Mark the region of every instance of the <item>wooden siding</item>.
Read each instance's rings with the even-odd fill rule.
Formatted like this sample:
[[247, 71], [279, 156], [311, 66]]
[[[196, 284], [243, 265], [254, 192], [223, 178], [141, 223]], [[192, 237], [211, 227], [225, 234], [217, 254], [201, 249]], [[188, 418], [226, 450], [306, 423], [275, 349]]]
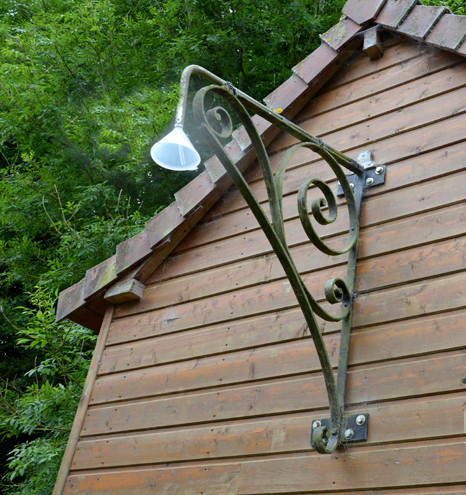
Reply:
[[[370, 412], [369, 440], [327, 457], [316, 453], [309, 446], [311, 419], [328, 415], [326, 393], [316, 353], [284, 273], [240, 195], [231, 190], [151, 277], [141, 302], [122, 304], [115, 309], [64, 493], [114, 495], [179, 494], [230, 495], [346, 493], [350, 494], [466, 494], [465, 402], [466, 234], [466, 135], [466, 64], [463, 59], [415, 44], [400, 43], [388, 49], [383, 58], [373, 63], [363, 56], [354, 58], [297, 117], [301, 126], [353, 157], [366, 148], [373, 150], [375, 162], [387, 164], [386, 185], [368, 191], [362, 207], [361, 234], [347, 396], [348, 410]], [[308, 244], [297, 218], [295, 192], [304, 179], [321, 174], [335, 187], [335, 181], [322, 161], [307, 149], [296, 152], [284, 183], [286, 228], [292, 254], [312, 293], [322, 296], [326, 279], [345, 274], [346, 257], [329, 258]], [[338, 220], [324, 231], [329, 243], [338, 247], [344, 240], [347, 228], [344, 207]], [[333, 364], [337, 365], [339, 326], [320, 322]], [[294, 139], [282, 135], [270, 147], [274, 167]], [[252, 188], [267, 208], [265, 189], [256, 169], [247, 172]]]

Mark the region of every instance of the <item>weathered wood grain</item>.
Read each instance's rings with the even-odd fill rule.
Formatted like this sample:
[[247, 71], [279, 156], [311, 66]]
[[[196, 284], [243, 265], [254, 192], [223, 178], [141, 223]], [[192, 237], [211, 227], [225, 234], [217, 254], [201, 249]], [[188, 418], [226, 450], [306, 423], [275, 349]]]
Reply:
[[[302, 377], [276, 380], [230, 388], [223, 387], [202, 393], [169, 396], [165, 398], [118, 403], [112, 405], [89, 407], [81, 433], [81, 438], [89, 436], [190, 424], [222, 421], [230, 419], [245, 418], [326, 408], [328, 401], [324, 383], [321, 374], [311, 375]], [[374, 365], [352, 370], [348, 374], [347, 404], [369, 403], [385, 400], [460, 391], [465, 389], [465, 356], [463, 350], [427, 358], [413, 358], [387, 365]]]
[[[287, 494], [308, 491], [310, 486], [317, 486], [319, 491], [378, 488], [402, 486], [411, 487], [444, 483], [458, 483], [466, 481], [463, 464], [466, 453], [466, 443], [453, 441], [423, 445], [403, 446], [377, 450], [369, 449], [365, 450], [359, 449], [335, 456], [322, 456], [318, 458], [311, 456], [304, 456], [287, 459], [267, 460], [243, 464], [239, 475], [238, 492], [243, 495], [250, 494]], [[326, 476], [319, 476], [318, 473], [326, 473]], [[316, 477], [319, 481], [316, 485]]]
[[[413, 43], [408, 40], [404, 40], [401, 42], [395, 42], [392, 46], [388, 46], [384, 52], [384, 56], [367, 64], [367, 57], [361, 53], [354, 55], [352, 59], [348, 60], [344, 67], [334, 75], [332, 79], [327, 83], [318, 96], [322, 95], [338, 87], [363, 78], [369, 75], [381, 73], [385, 70], [394, 67], [408, 69], [407, 62], [420, 57], [426, 59], [439, 56], [442, 52], [434, 48]], [[432, 65], [429, 70], [435, 70], [435, 65]], [[461, 57], [456, 58], [461, 62]]]
[[110, 306], [106, 311], [89, 369], [83, 389], [82, 395], [78, 406], [69, 437], [54, 487], [52, 495], [61, 495], [64, 491], [72, 460], [83, 424], [84, 418], [86, 414], [96, 377], [101, 356], [104, 349], [108, 332], [113, 315], [114, 307]]
[[[189, 495], [202, 494], [206, 495], [261, 494], [318, 493], [345, 490], [376, 489], [388, 486], [393, 490], [397, 488], [425, 487], [424, 494], [436, 493], [435, 489], [427, 488], [428, 483], [440, 485], [464, 483], [463, 459], [466, 453], [464, 442], [443, 440], [429, 445], [422, 442], [384, 448], [377, 447], [353, 450], [330, 456], [314, 454], [286, 456], [272, 459], [236, 462], [220, 462], [216, 464], [185, 466], [150, 467], [74, 475], [69, 478], [64, 494], [92, 493], [99, 495], [109, 494], [116, 495], [149, 495], [155, 492], [176, 495]], [[444, 493], [455, 493], [446, 488]], [[409, 491], [401, 493], [414, 493]]]
[[[156, 306], [161, 307], [178, 302], [182, 302], [219, 293], [219, 283], [225, 283], [225, 290], [244, 287], [251, 284], [251, 280], [267, 282], [280, 276], [282, 269], [273, 254], [262, 256], [234, 263], [199, 273], [178, 277], [162, 282], [157, 279], [162, 275], [159, 271], [150, 279], [156, 283], [146, 290], [147, 297], [153, 290], [156, 294]], [[360, 234], [359, 259], [363, 258], [451, 237], [466, 231], [466, 204], [460, 204], [455, 206], [444, 208], [416, 216], [363, 229]], [[291, 253], [300, 272], [310, 271], [328, 263], [328, 256], [307, 245], [291, 248]], [[329, 245], [333, 244], [333, 239], [328, 239]]]
[[[422, 100], [416, 103], [393, 110], [378, 117], [364, 119], [364, 110], [367, 117], [367, 109], [361, 107], [359, 116], [355, 116], [355, 121], [348, 120], [345, 125], [332, 132], [331, 123], [326, 123], [326, 119], [332, 120], [332, 113], [323, 115], [318, 119], [310, 119], [301, 123], [300, 127], [310, 134], [324, 138], [324, 141], [337, 149], [350, 148], [364, 144], [369, 144], [394, 135], [424, 126], [428, 123], [434, 122], [465, 111], [464, 96], [466, 90], [462, 87], [436, 96], [434, 105], [430, 100]], [[288, 134], [283, 133], [273, 143], [268, 152], [276, 150], [285, 149], [298, 142], [295, 138]]]
[[[143, 301], [119, 307], [118, 317], [145, 311], [171, 306], [175, 304], [217, 295], [252, 285], [267, 283], [284, 277], [284, 271], [276, 255], [270, 254], [208, 271], [174, 279], [156, 285], [147, 289]], [[367, 287], [384, 287], [381, 282], [368, 283], [368, 277], [377, 277], [386, 278], [385, 286], [401, 280], [406, 276], [406, 281], [413, 280], [414, 268], [408, 269], [412, 265], [424, 270], [424, 276], [418, 270], [418, 278], [431, 276], [435, 273], [441, 273], [441, 266], [444, 273], [465, 268], [462, 251], [465, 246], [465, 239], [459, 238], [455, 241], [446, 241], [427, 247], [417, 248], [412, 252], [385, 255], [372, 261], [366, 260], [358, 263], [357, 283]], [[331, 266], [333, 268], [342, 263], [346, 263], [347, 256], [331, 257], [307, 245], [290, 250], [298, 270], [303, 274]], [[416, 238], [421, 242], [425, 240], [425, 233], [414, 227], [409, 234], [412, 241]], [[385, 244], [374, 242], [372, 237], [371, 245], [374, 250], [380, 248], [381, 254], [394, 243]], [[338, 237], [330, 240], [329, 245], [341, 246], [347, 239]], [[385, 274], [387, 266], [399, 265], [399, 270], [390, 270], [391, 281]], [[434, 264], [434, 271], [430, 273], [428, 266]], [[445, 230], [439, 229], [439, 233], [445, 236]], [[361, 242], [365, 243], [365, 236], [361, 234]], [[466, 214], [466, 205], [459, 205], [463, 209]], [[405, 268], [405, 274], [399, 274]], [[434, 262], [434, 257], [440, 258]]]
[[[236, 384], [319, 371], [321, 368], [312, 339], [308, 337], [297, 341], [232, 353], [209, 357], [200, 356], [195, 359], [147, 368], [102, 376], [96, 381], [90, 404], [103, 404], [108, 402], [163, 395], [171, 393], [184, 392], [231, 384]], [[420, 318], [393, 326], [376, 327], [365, 331], [353, 331], [351, 342], [350, 365], [358, 365], [374, 362], [388, 362], [394, 359], [462, 348], [466, 345], [466, 333], [462, 329], [462, 322], [466, 314], [465, 309], [450, 314]], [[338, 358], [340, 334], [326, 335], [325, 341], [331, 362], [336, 367]], [[146, 342], [147, 355], [153, 355]], [[154, 342], [154, 353], [158, 350], [157, 341]], [[202, 353], [209, 354], [208, 344]]]
[[[388, 167], [385, 185], [381, 187], [374, 188], [365, 192], [364, 204], [369, 197], [387, 193], [413, 184], [453, 172], [464, 169], [464, 142], [450, 147], [448, 154], [448, 159], [445, 159], [444, 150], [437, 150], [428, 154], [394, 164]], [[249, 210], [240, 209], [229, 214], [224, 217], [202, 223], [195, 229], [196, 235], [189, 238], [181, 245], [173, 255], [184, 251], [229, 237], [242, 234], [258, 228], [257, 222]], [[334, 190], [336, 186], [335, 179], [329, 171], [329, 167], [317, 163], [301, 169], [295, 169], [286, 174], [288, 178], [284, 186], [286, 195], [283, 200], [284, 208], [288, 219], [296, 217], [297, 213], [297, 191], [303, 181], [303, 174], [310, 174], [314, 177], [320, 177], [324, 179], [332, 179]], [[263, 183], [255, 183], [256, 187], [252, 188], [259, 200], [266, 200], [266, 194]], [[439, 169], [438, 164], [440, 160], [446, 164]], [[318, 165], [321, 170], [315, 171], [313, 165]], [[264, 203], [263, 207], [268, 212], [268, 204]]]
[[[204, 426], [124, 436], [110, 436], [100, 439], [95, 439], [79, 442], [72, 464], [72, 470], [92, 469], [95, 465], [95, 459], [98, 459], [100, 468], [199, 460], [277, 454], [289, 452], [310, 452], [310, 431], [312, 422], [316, 414], [306, 413], [298, 415], [273, 417], [259, 420], [224, 423], [220, 425]], [[423, 398], [410, 401], [400, 401], [393, 403], [381, 403], [363, 409], [370, 415], [370, 425], [368, 439], [364, 446], [382, 443], [401, 442], [430, 438], [442, 438], [462, 435], [464, 431], [464, 397], [456, 396], [438, 396], [428, 400]]]
[[[364, 202], [362, 209], [361, 223], [362, 229], [375, 225], [416, 214], [433, 210], [464, 201], [466, 194], [463, 184], [466, 179], [466, 172], [460, 171], [458, 173], [413, 185], [409, 188], [400, 189], [387, 194], [369, 197]], [[208, 244], [199, 249], [190, 250], [173, 256], [167, 260], [165, 266], [160, 268], [153, 276], [149, 282], [153, 282], [240, 261], [257, 256], [262, 256], [272, 251], [262, 230], [255, 230], [251, 232]], [[288, 242], [291, 247], [301, 243], [308, 242], [299, 220], [294, 219], [285, 223]], [[341, 234], [347, 230], [346, 209], [342, 209], [339, 219], [325, 228], [325, 238]]]
[[[227, 352], [292, 341], [309, 335], [300, 310], [296, 309], [258, 318], [252, 318], [226, 325], [216, 325], [204, 329], [192, 330], [177, 334], [152, 338], [138, 342], [108, 347], [104, 352], [99, 370], [101, 375], [192, 359], [199, 359], [214, 355], [223, 355]], [[462, 322], [466, 316], [465, 309], [449, 313], [430, 316], [424, 316], [395, 324], [381, 325], [361, 331], [353, 330], [350, 358], [350, 363], [393, 359], [411, 353], [415, 355], [443, 350], [453, 349], [464, 344], [466, 336], [462, 329]], [[307, 343], [305, 338], [300, 345], [313, 347], [311, 342]], [[423, 335], [422, 344], [419, 343], [419, 334]], [[219, 369], [215, 376], [222, 377]]]

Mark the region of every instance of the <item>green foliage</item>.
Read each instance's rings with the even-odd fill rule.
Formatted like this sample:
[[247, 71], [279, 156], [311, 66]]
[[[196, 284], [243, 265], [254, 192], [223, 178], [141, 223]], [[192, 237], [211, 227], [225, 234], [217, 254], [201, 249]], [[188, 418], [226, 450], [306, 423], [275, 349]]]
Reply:
[[16, 343], [26, 349], [33, 349], [42, 359], [25, 374], [30, 378], [29, 384], [20, 387], [16, 384], [11, 384], [3, 380], [0, 385], [0, 436], [28, 440], [20, 442], [10, 453], [7, 460], [8, 474], [5, 479], [5, 493], [18, 494], [51, 494], [56, 475], [80, 396], [95, 340], [95, 336], [90, 331], [70, 322], [54, 324], [55, 317], [53, 303], [56, 298], [56, 293], [52, 294], [42, 286], [37, 286], [34, 292], [29, 295], [29, 307], [16, 308], [27, 318], [27, 324], [17, 331], [18, 339]]
[[425, 0], [422, 2], [426, 5], [430, 5], [443, 6], [447, 7], [451, 10], [453, 14], [462, 15], [466, 15], [466, 5], [464, 0]]

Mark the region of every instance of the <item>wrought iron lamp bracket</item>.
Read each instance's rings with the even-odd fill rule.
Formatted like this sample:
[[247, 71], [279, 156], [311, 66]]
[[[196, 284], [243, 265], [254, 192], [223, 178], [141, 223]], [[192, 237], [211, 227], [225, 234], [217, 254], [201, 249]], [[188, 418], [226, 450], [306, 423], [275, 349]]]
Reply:
[[[321, 366], [329, 401], [330, 417], [313, 421], [311, 444], [320, 453], [333, 453], [339, 445], [352, 441], [361, 441], [367, 438], [368, 415], [359, 413], [351, 416], [344, 415], [346, 385], [358, 242], [360, 209], [364, 190], [384, 182], [386, 168], [373, 163], [370, 151], [363, 152], [354, 160], [324, 143], [320, 138], [314, 137], [278, 113], [270, 109], [200, 66], [189, 66], [183, 72], [181, 79], [181, 96], [177, 111], [175, 130], [154, 146], [151, 151], [153, 159], [163, 167], [178, 170], [189, 170], [197, 167], [200, 157], [183, 131], [190, 76], [195, 73], [213, 83], [199, 90], [193, 100], [194, 116], [208, 143], [219, 159], [247, 203], [269, 241], [288, 278], [311, 334]], [[332, 278], [325, 285], [325, 300], [332, 305], [342, 305], [339, 314], [330, 314], [309, 292], [294, 262], [286, 238], [282, 201], [284, 180], [286, 169], [294, 153], [303, 148], [317, 153], [331, 168], [339, 183], [337, 195], [344, 196], [349, 215], [348, 239], [344, 248], [337, 249], [322, 238], [314, 228], [313, 222], [325, 226], [335, 221], [338, 209], [337, 199], [327, 183], [319, 179], [306, 180], [298, 190], [297, 205], [300, 220], [305, 232], [314, 246], [328, 255], [335, 256], [348, 253], [347, 279]], [[223, 146], [222, 141], [232, 136], [233, 130], [232, 120], [228, 111], [221, 106], [211, 106], [210, 93], [220, 97], [239, 118], [250, 139], [263, 175], [268, 197], [270, 216], [266, 214], [240, 171]], [[285, 153], [277, 169], [273, 172], [265, 146], [250, 116], [251, 113], [259, 115], [296, 139], [297, 143]], [[334, 371], [316, 317], [329, 321], [341, 322], [341, 336], [337, 376], [335, 381]], [[313, 201], [310, 208], [307, 204], [308, 192], [311, 188], [317, 190], [321, 197]], [[344, 169], [353, 173], [346, 178]]]

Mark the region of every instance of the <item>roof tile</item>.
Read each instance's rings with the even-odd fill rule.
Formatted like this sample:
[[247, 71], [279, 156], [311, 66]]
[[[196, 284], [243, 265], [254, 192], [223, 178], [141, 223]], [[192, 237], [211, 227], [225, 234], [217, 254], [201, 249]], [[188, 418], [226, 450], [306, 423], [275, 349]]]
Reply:
[[342, 48], [350, 41], [353, 39], [354, 35], [363, 29], [361, 25], [355, 22], [350, 18], [344, 17], [334, 26], [325, 33], [320, 36], [321, 40], [325, 42], [335, 50], [339, 51]]
[[[266, 142], [268, 136], [274, 127], [273, 124], [264, 119], [258, 115], [254, 115], [252, 118], [253, 123], [259, 133]], [[240, 128], [234, 131], [233, 136], [239, 146], [243, 152], [248, 150], [252, 144], [248, 134], [243, 125]]]
[[[213, 154], [204, 164], [206, 169], [210, 176], [212, 181], [217, 184], [221, 180], [227, 177], [227, 173], [225, 169], [217, 156]], [[224, 147], [231, 159], [235, 162], [244, 157], [244, 153], [235, 139], [234, 139]]]
[[153, 249], [169, 236], [171, 233], [183, 223], [185, 219], [180, 212], [177, 203], [173, 202], [146, 222], [146, 232], [150, 248]]
[[428, 35], [444, 13], [448, 11], [445, 7], [433, 6], [416, 5], [406, 19], [398, 29], [398, 31], [419, 40], [423, 40]]
[[374, 19], [384, 4], [386, 0], [348, 0], [343, 8], [343, 13], [349, 17], [354, 21], [359, 24], [363, 24]]
[[71, 313], [79, 307], [83, 306], [85, 302], [83, 295], [84, 291], [84, 286], [85, 280], [83, 277], [80, 281], [73, 285], [60, 292], [56, 312], [56, 321], [60, 321], [65, 318]]
[[441, 18], [425, 41], [444, 49], [455, 50], [461, 47], [466, 37], [466, 16], [455, 15], [451, 14], [446, 14]]
[[387, 0], [383, 8], [377, 17], [376, 22], [391, 28], [398, 28], [401, 24], [407, 17], [411, 11], [418, 2], [417, 0]]
[[465, 40], [460, 47], [460, 48], [457, 49], [458, 53], [459, 53], [466, 56], [466, 38]]
[[296, 74], [308, 84], [319, 75], [336, 60], [338, 56], [338, 52], [325, 43], [323, 43], [299, 64], [293, 68], [293, 72]]
[[207, 171], [204, 171], [175, 194], [176, 201], [180, 210], [181, 215], [186, 216], [195, 209], [201, 206], [206, 197], [210, 195], [215, 189], [215, 185]]
[[118, 279], [116, 271], [116, 254], [86, 271], [85, 281], [83, 294], [83, 298], [86, 300], [102, 289], [114, 282]]
[[117, 274], [121, 274], [121, 273], [137, 263], [143, 260], [152, 253], [147, 232], [145, 230], [117, 245], [116, 252], [116, 270]]
[[302, 78], [295, 74], [291, 74], [293, 75], [283, 83], [265, 98], [264, 101], [269, 108], [273, 110], [278, 110], [280, 114], [283, 109], [286, 109], [286, 115], [293, 114], [294, 107], [296, 103], [308, 89], [308, 85], [304, 82]]

